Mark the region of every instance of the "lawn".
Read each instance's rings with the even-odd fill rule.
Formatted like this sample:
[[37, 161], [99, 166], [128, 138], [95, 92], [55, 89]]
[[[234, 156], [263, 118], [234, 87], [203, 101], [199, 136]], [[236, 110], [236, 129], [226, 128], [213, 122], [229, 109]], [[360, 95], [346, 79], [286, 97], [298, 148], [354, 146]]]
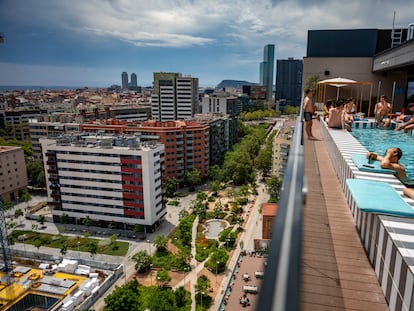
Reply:
[[104, 240], [81, 236], [69, 236], [44, 233], [24, 230], [15, 230], [8, 236], [13, 240], [20, 243], [25, 242], [23, 243], [34, 245], [36, 246], [37, 241], [41, 241], [41, 246], [61, 249], [62, 245], [66, 244], [68, 250], [85, 252], [89, 252], [89, 246], [92, 242], [97, 244], [97, 250], [96, 254], [103, 254], [117, 256], [125, 256], [129, 247], [129, 242], [116, 241], [115, 244], [111, 242], [109, 238]]

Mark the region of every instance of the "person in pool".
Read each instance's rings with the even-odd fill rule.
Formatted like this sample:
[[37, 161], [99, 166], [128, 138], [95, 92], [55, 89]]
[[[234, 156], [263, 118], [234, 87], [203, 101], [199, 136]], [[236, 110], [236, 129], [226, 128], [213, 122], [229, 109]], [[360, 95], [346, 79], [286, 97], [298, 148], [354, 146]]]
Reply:
[[[406, 173], [404, 166], [399, 163], [399, 161], [403, 154], [401, 149], [396, 147], [388, 148], [384, 156], [381, 156], [377, 154], [369, 151], [366, 155], [367, 158], [372, 160], [381, 161], [381, 168], [386, 169], [391, 169], [396, 172], [396, 176], [402, 183], [408, 187], [414, 187], [414, 181], [410, 180]], [[414, 196], [414, 191], [413, 194]]]

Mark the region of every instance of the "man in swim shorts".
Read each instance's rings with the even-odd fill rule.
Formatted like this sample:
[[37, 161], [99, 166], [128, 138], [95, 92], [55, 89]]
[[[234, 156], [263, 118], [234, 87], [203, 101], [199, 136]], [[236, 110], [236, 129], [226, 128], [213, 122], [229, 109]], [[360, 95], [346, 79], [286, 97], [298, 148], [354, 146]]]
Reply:
[[303, 106], [305, 123], [305, 130], [307, 134], [309, 140], [313, 140], [317, 139], [312, 135], [312, 123], [313, 107], [312, 98], [313, 92], [312, 94], [312, 89], [307, 89], [305, 92], [305, 97], [303, 102]]

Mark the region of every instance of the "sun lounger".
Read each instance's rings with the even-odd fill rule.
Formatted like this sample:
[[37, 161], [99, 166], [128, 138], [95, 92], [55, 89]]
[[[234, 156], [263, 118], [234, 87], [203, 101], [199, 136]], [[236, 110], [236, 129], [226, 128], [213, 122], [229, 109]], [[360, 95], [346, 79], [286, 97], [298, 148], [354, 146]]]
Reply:
[[414, 209], [404, 201], [400, 195], [388, 183], [376, 181], [353, 179], [347, 179], [346, 182], [357, 208], [364, 212], [396, 216], [410, 217], [414, 217]]
[[381, 168], [381, 164], [380, 161], [373, 161], [370, 163], [368, 163], [368, 159], [367, 159], [365, 154], [351, 154], [351, 157], [354, 163], [358, 168], [359, 170], [367, 172], [381, 173], [386, 174], [393, 174], [397, 173], [394, 170]]

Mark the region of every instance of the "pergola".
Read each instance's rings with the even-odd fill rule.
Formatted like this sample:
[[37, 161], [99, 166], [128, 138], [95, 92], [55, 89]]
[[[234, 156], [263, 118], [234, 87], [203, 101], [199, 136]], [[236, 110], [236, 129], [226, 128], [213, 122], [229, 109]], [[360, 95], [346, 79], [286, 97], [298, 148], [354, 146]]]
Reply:
[[352, 88], [349, 96], [352, 96], [352, 91], [356, 89], [356, 95], [354, 96], [356, 103], [356, 105], [359, 112], [362, 108], [363, 94], [364, 89], [367, 85], [369, 88], [369, 105], [367, 114], [368, 118], [371, 110], [371, 103], [373, 84], [372, 82], [366, 82], [356, 81], [339, 77], [337, 78], [327, 79], [318, 82], [316, 92], [316, 100], [326, 103], [326, 98], [327, 86], [332, 86], [337, 88], [336, 100], [339, 98], [340, 90], [343, 87], [351, 86]]

